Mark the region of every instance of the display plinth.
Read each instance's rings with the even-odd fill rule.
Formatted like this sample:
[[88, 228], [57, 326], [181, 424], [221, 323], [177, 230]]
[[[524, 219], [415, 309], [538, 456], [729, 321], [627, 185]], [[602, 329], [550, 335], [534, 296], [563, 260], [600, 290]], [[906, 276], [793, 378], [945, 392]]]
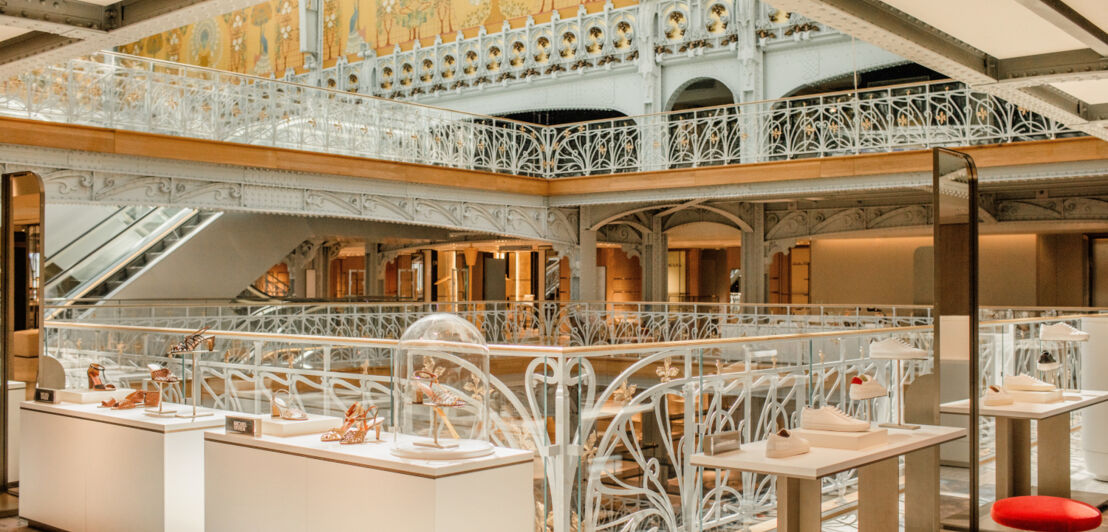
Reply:
[[[393, 434], [382, 434], [386, 442], [351, 445], [319, 441], [318, 434], [283, 438], [263, 435], [259, 438], [230, 434], [218, 430], [205, 433], [205, 519], [208, 530], [369, 530], [419, 532], [460, 532], [525, 531], [534, 529], [533, 452], [496, 447], [490, 456], [468, 460], [441, 461], [407, 460], [390, 454]], [[401, 440], [411, 440], [412, 436], [400, 435]]]
[[58, 390], [56, 394], [59, 401], [64, 403], [87, 404], [98, 403], [112, 399], [121, 400], [135, 390], [128, 388], [109, 390], [71, 389]]
[[859, 432], [841, 432], [835, 431], [802, 429], [798, 428], [791, 431], [794, 435], [807, 439], [813, 447], [819, 447], [848, 450], [858, 450], [885, 444], [888, 439], [887, 430], [882, 428]]
[[1042, 404], [1059, 402], [1063, 400], [1063, 391], [1059, 389], [1048, 391], [1032, 391], [1006, 390], [1007, 393], [1012, 396], [1013, 400], [1018, 403], [1031, 403]]
[[145, 415], [144, 409], [113, 410], [91, 405], [26, 403], [21, 404], [20, 465], [20, 516], [35, 524], [74, 532], [108, 530], [175, 531], [204, 531], [203, 480], [203, 430], [224, 425], [223, 414], [196, 419], [154, 418]]
[[9, 483], [19, 482], [19, 471], [18, 466], [20, 425], [19, 406], [26, 398], [26, 383], [19, 381], [9, 381], [8, 385], [7, 410], [8, 414], [7, 425], [8, 435], [7, 439], [8, 455], [8, 464], [7, 479]]
[[441, 440], [438, 444], [451, 446], [435, 447], [432, 440], [423, 438], [416, 438], [411, 441], [402, 442], [390, 451], [400, 458], [427, 460], [454, 460], [476, 458], [491, 455], [495, 450], [491, 443], [472, 440]]
[[335, 417], [312, 414], [308, 414], [308, 420], [291, 420], [269, 417], [262, 418], [262, 434], [283, 437], [288, 437], [309, 434], [314, 434], [318, 435], [331, 429], [341, 427], [343, 419]]

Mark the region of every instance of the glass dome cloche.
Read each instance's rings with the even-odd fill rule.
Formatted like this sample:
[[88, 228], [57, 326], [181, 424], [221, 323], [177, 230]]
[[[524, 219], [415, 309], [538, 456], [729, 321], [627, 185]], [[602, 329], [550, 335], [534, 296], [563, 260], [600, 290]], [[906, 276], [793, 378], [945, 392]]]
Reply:
[[408, 327], [399, 341], [392, 372], [397, 434], [391, 450], [397, 456], [420, 459], [457, 459], [478, 457], [493, 453], [489, 430], [489, 351], [483, 335], [472, 323], [456, 315], [445, 313], [436, 313], [421, 318]]

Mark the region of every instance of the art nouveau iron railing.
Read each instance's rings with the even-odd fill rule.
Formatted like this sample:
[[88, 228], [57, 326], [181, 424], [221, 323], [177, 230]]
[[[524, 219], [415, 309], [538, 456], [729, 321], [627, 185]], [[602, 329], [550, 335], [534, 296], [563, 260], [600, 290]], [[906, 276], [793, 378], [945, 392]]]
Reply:
[[5, 81], [0, 89], [0, 115], [301, 150], [549, 178], [672, 169], [890, 151], [1055, 138], [1075, 134], [1051, 120], [954, 82], [919, 84], [553, 126], [547, 126], [458, 112], [327, 89], [100, 51], [90, 57], [39, 70]]
[[931, 308], [926, 306], [780, 305], [688, 303], [608, 302], [508, 302], [392, 303], [197, 304], [161, 302], [93, 302], [92, 306], [72, 303], [57, 307], [56, 319], [177, 328], [196, 328], [207, 325], [221, 330], [363, 338], [397, 338], [412, 322], [432, 312], [450, 312], [464, 317], [482, 330], [488, 342], [538, 345], [581, 346], [722, 338], [843, 329], [930, 325]]
[[[870, 359], [867, 344], [893, 335], [930, 350], [932, 339], [930, 327], [899, 327], [711, 340], [609, 345], [575, 348], [509, 345], [492, 345], [492, 435], [498, 445], [535, 450], [545, 474], [536, 484], [536, 530], [562, 532], [573, 530], [695, 530], [725, 527], [744, 529], [772, 518], [775, 505], [773, 478], [713, 470], [711, 483], [686, 461], [706, 435], [738, 429], [744, 442], [759, 440], [780, 427], [795, 427], [800, 406], [831, 404], [857, 415], [862, 406], [845, 395], [850, 377], [862, 373], [873, 375], [891, 390], [891, 398], [878, 400], [874, 419], [891, 421], [900, 386], [931, 370], [931, 359], [908, 363], [898, 371], [892, 361]], [[263, 413], [272, 390], [290, 388], [297, 404], [312, 412], [335, 415], [352, 401], [372, 401], [386, 411], [394, 395], [388, 369], [396, 340], [216, 331], [216, 353], [204, 357], [199, 370], [205, 406], [244, 412]], [[78, 384], [89, 361], [107, 365], [107, 376], [122, 386], [141, 386], [150, 360], [170, 365], [176, 373], [191, 377], [191, 368], [164, 356], [167, 346], [191, 330], [49, 321], [44, 332], [47, 353], [62, 360]], [[999, 383], [1001, 374], [1033, 372], [1039, 327], [1059, 317], [983, 322], [981, 351], [982, 385]], [[849, 508], [855, 477], [845, 473], [824, 481], [825, 500]], [[1067, 354], [1073, 376], [1080, 374], [1080, 357]], [[479, 392], [454, 389], [463, 398]], [[992, 428], [985, 422], [983, 446]], [[174, 390], [170, 399], [180, 399], [182, 390]], [[1077, 318], [1063, 318], [1078, 326]]]

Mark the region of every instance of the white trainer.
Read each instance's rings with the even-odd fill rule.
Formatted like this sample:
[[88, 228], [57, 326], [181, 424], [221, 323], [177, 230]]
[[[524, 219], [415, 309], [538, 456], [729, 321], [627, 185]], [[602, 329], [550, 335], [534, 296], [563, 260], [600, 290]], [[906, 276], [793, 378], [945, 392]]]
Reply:
[[925, 350], [917, 348], [911, 346], [901, 339], [891, 337], [886, 339], [872, 342], [869, 347], [871, 358], [880, 359], [926, 359], [929, 353]]
[[870, 424], [865, 421], [856, 419], [848, 415], [835, 406], [825, 406], [818, 409], [806, 407], [801, 411], [801, 427], [810, 430], [822, 430], [842, 432], [858, 432], [870, 430]]
[[810, 444], [808, 440], [792, 434], [783, 429], [778, 432], [769, 436], [766, 443], [765, 454], [766, 458], [783, 458], [806, 453], [810, 451]]
[[849, 387], [849, 396], [851, 400], [864, 400], [888, 395], [888, 390], [873, 378], [867, 375], [854, 376]]
[[1083, 342], [1088, 340], [1089, 334], [1063, 322], [1059, 322], [1054, 324], [1040, 327], [1040, 340], [1066, 341], [1076, 341]]
[[1003, 382], [1005, 390], [1026, 391], [1052, 391], [1056, 389], [1055, 386], [1026, 374], [1014, 376], [1005, 376]]
[[994, 385], [989, 385], [986, 389], [983, 400], [983, 404], [986, 406], [999, 406], [1010, 405], [1014, 403], [1013, 397], [1002, 389]]

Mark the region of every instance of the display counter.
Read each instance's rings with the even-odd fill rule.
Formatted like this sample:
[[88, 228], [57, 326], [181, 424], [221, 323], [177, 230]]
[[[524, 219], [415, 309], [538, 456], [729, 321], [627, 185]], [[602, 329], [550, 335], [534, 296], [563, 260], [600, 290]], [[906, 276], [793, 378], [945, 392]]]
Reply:
[[20, 424], [19, 406], [27, 397], [26, 383], [19, 381], [8, 381], [7, 410], [7, 460], [8, 464], [7, 479], [9, 483], [19, 482], [19, 469], [18, 465]]
[[793, 532], [820, 530], [822, 497], [820, 479], [850, 469], [858, 468], [858, 530], [862, 532], [880, 532], [898, 529], [899, 479], [898, 456], [964, 437], [967, 431], [961, 428], [934, 426], [923, 426], [916, 430], [889, 429], [886, 443], [863, 449], [853, 450], [812, 447], [810, 452], [785, 458], [766, 458], [765, 453], [765, 440], [743, 445], [740, 450], [714, 455], [699, 453], [692, 456], [689, 463], [698, 467], [736, 470], [777, 475], [777, 530]]
[[199, 531], [204, 529], [203, 430], [224, 425], [223, 412], [197, 418], [154, 417], [146, 416], [142, 407], [126, 410], [113, 410], [88, 404], [22, 402], [21, 406], [20, 463], [20, 515], [34, 526], [43, 526], [75, 532], [115, 530], [154, 531]]
[[533, 452], [497, 447], [489, 456], [463, 460], [411, 460], [392, 455], [392, 434], [382, 434], [383, 442], [345, 445], [334, 442], [321, 442], [318, 434], [291, 437], [263, 436], [257, 438], [216, 430], [205, 433], [205, 519], [207, 531], [402, 530], [406, 532], [473, 532], [534, 530]]
[[[1031, 475], [1031, 420], [1036, 421], [1037, 435], [1037, 494], [1064, 497], [1071, 497], [1071, 437], [1070, 412], [1108, 401], [1108, 392], [1088, 390], [1064, 390], [1064, 400], [1048, 403], [1017, 403], [1001, 406], [979, 405], [979, 415], [995, 417], [996, 423], [996, 499], [1032, 494]], [[941, 404], [940, 411], [946, 414], [968, 414], [968, 399]]]

